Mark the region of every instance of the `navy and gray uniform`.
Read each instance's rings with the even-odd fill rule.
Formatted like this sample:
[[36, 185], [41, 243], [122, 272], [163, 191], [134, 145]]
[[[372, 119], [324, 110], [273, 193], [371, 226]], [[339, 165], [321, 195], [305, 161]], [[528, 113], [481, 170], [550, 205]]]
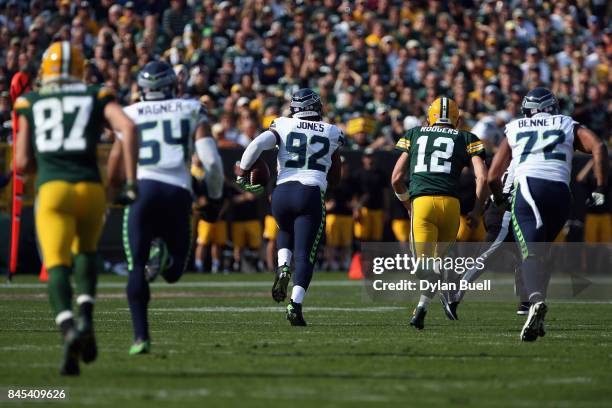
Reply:
[[[501, 248], [503, 243], [511, 243], [515, 242], [511, 224], [512, 213], [510, 209], [502, 207], [495, 206], [491, 200], [490, 204], [485, 211], [484, 216], [484, 222], [487, 230], [486, 239], [490, 244], [479, 257], [483, 260], [485, 268], [473, 268], [469, 270], [462, 276], [462, 280], [469, 282], [475, 282], [485, 271], [489, 269], [493, 255]], [[502, 177], [503, 191], [503, 196], [512, 196], [514, 189], [514, 171], [515, 161], [513, 160]], [[522, 301], [527, 301], [527, 297], [522, 282], [520, 271], [520, 256], [516, 250], [515, 269], [517, 272], [515, 276], [516, 282], [515, 288]], [[456, 300], [461, 301], [466, 292], [459, 291]]]
[[[278, 172], [276, 186], [272, 194], [271, 211], [279, 227], [277, 238], [277, 249], [291, 249], [295, 262], [295, 271], [292, 276], [294, 284], [307, 289], [311, 280], [319, 244], [324, 233], [325, 219], [324, 195], [327, 188], [327, 174], [331, 166], [333, 153], [345, 143], [342, 131], [334, 125], [322, 122], [303, 120], [296, 118], [281, 117], [275, 120], [268, 130], [257, 137], [252, 144], [260, 144], [260, 147], [253, 146], [253, 150], [278, 147], [278, 156], [277, 160]], [[250, 168], [248, 160], [250, 145], [241, 162], [241, 168]]]
[[531, 117], [514, 120], [506, 126], [506, 134], [513, 158], [516, 162], [515, 169], [515, 190], [512, 203], [512, 223], [514, 234], [520, 250], [523, 261], [523, 280], [531, 302], [543, 301], [546, 295], [546, 289], [550, 276], [543, 264], [549, 252], [549, 243], [555, 239], [569, 217], [571, 204], [571, 195], [569, 187], [574, 144], [574, 129], [579, 124], [570, 117], [563, 115], [552, 115], [548, 113], [538, 113]]
[[178, 281], [186, 267], [191, 244], [191, 217], [192, 195], [189, 165], [193, 148], [193, 136], [197, 127], [208, 119], [199, 101], [172, 99], [160, 101], [145, 101], [134, 104], [125, 108], [125, 113], [138, 125], [140, 140], [140, 149], [137, 175], [139, 192], [138, 200], [125, 210], [123, 228], [124, 247], [128, 263], [129, 275], [127, 290], [128, 301], [130, 306], [136, 339], [145, 339], [149, 338], [147, 316], [147, 307], [150, 297], [149, 285], [145, 277], [145, 267], [148, 261], [152, 239], [160, 238], [166, 244], [172, 262], [162, 276], [169, 284]]

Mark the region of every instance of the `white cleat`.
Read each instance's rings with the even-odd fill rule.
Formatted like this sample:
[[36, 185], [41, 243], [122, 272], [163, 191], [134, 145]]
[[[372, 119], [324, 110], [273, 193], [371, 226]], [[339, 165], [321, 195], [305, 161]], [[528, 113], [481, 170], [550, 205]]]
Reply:
[[544, 324], [544, 319], [547, 312], [547, 305], [543, 302], [538, 302], [531, 305], [528, 316], [521, 332], [521, 341], [531, 342], [536, 340], [538, 336], [542, 337], [545, 335]]

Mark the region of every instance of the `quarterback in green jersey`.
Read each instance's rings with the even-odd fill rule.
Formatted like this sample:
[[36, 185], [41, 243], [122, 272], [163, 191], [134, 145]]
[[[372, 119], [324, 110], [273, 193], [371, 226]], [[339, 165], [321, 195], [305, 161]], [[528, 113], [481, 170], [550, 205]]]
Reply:
[[[460, 187], [459, 180], [462, 169], [466, 166], [472, 165], [476, 178], [476, 203], [474, 209], [468, 215], [472, 229], [476, 227], [479, 221], [486, 196], [486, 179], [487, 171], [484, 159], [485, 153], [483, 143], [472, 133], [458, 129], [459, 112], [456, 104], [451, 98], [439, 97], [428, 107], [428, 126], [412, 128], [398, 141], [396, 148], [402, 152], [393, 170], [392, 183], [396, 195], [409, 212], [411, 217], [411, 244], [413, 256], [425, 258], [436, 257], [444, 257], [457, 235], [460, 219], [459, 191]], [[423, 292], [410, 324], [418, 329], [423, 329], [427, 307], [436, 292], [429, 290]], [[456, 311], [452, 310], [453, 305], [443, 301], [447, 315], [456, 320]], [[432, 279], [439, 280], [439, 275], [433, 275], [433, 271], [422, 271]], [[405, 183], [407, 173], [409, 182], [408, 190]]]

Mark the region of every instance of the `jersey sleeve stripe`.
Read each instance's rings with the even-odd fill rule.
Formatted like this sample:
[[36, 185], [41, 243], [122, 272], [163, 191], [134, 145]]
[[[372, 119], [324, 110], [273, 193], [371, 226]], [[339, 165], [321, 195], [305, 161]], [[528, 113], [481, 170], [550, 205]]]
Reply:
[[401, 138], [397, 143], [395, 148], [406, 152], [409, 150], [410, 146], [410, 141], [404, 138]]

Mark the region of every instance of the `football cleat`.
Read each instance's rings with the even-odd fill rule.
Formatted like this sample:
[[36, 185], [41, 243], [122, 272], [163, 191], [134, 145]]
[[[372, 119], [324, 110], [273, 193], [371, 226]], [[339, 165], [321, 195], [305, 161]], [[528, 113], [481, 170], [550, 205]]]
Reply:
[[292, 326], [308, 326], [303, 316], [302, 311], [302, 305], [291, 301], [288, 305], [286, 311], [287, 318]]
[[422, 330], [424, 327], [424, 323], [425, 317], [427, 312], [425, 308], [420, 306], [416, 306], [418, 307], [413, 310], [413, 315], [410, 321], [410, 325], [414, 327], [419, 330]]
[[287, 296], [288, 285], [291, 278], [291, 271], [288, 265], [284, 264], [277, 269], [277, 271], [272, 289], [272, 298], [278, 303], [279, 303], [285, 300]]
[[520, 302], [517, 307], [516, 314], [519, 315], [526, 315], [530, 312], [529, 311], [531, 304], [530, 302]]
[[151, 344], [150, 340], [136, 340], [132, 345], [129, 350], [129, 355], [131, 356], [150, 353], [151, 348]]
[[443, 308], [444, 312], [449, 319], [452, 320], [458, 320], [457, 309], [459, 302], [453, 301], [454, 302], [449, 302], [448, 298], [444, 295], [441, 293], [439, 293], [439, 298]]
[[547, 310], [546, 304], [542, 302], [538, 302], [531, 305], [528, 316], [521, 332], [521, 340], [528, 342], [535, 341], [538, 336], [545, 336], [544, 325], [544, 320]]
[[157, 239], [152, 242], [149, 257], [148, 263], [145, 267], [145, 273], [147, 282], [152, 282], [169, 267], [169, 256], [167, 246], [161, 239]]
[[79, 325], [78, 333], [81, 346], [81, 358], [83, 362], [88, 363], [95, 361], [97, 357], [97, 346], [92, 323], [86, 321], [82, 319]]
[[80, 349], [80, 340], [78, 332], [72, 328], [66, 332], [64, 339], [64, 354], [62, 363], [60, 369], [60, 374], [67, 376], [78, 376], [80, 373], [79, 363]]

